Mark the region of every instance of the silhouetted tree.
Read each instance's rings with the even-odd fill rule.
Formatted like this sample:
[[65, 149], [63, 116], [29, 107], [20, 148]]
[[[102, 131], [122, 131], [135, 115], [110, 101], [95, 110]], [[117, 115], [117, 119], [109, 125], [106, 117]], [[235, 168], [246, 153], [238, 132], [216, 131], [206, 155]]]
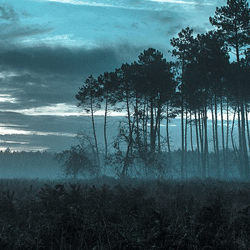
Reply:
[[182, 152], [181, 167], [181, 178], [183, 179], [186, 171], [185, 160], [186, 153], [186, 149], [185, 145], [186, 137], [184, 123], [184, 113], [187, 108], [184, 93], [185, 77], [187, 66], [190, 62], [194, 54], [194, 50], [193, 52], [195, 41], [193, 35], [193, 30], [188, 27], [185, 29], [181, 29], [183, 30], [179, 33], [177, 38], [171, 38], [170, 42], [174, 49], [172, 51], [172, 55], [176, 57], [178, 61], [178, 65], [180, 70], [180, 75], [179, 79], [180, 83], [178, 88], [179, 90], [179, 94], [177, 94], [179, 100], [181, 116], [181, 148]]
[[98, 167], [94, 164], [90, 157], [89, 153], [79, 146], [72, 146], [70, 150], [66, 150], [58, 154], [57, 157], [58, 161], [62, 163], [62, 166], [66, 176], [72, 176], [76, 179], [79, 175], [80, 174], [88, 173], [90, 174], [94, 174], [98, 171]]
[[238, 90], [238, 121], [239, 143], [239, 148], [241, 160], [244, 166], [244, 174], [246, 179], [249, 179], [249, 163], [247, 147], [246, 142], [246, 137], [245, 130], [246, 128], [245, 111], [244, 103], [242, 95], [243, 95], [241, 83], [241, 72], [240, 55], [240, 51], [248, 45], [250, 45], [250, 11], [249, 6], [246, 0], [228, 0], [226, 5], [216, 9], [214, 17], [210, 17], [210, 21], [212, 25], [217, 26], [218, 30], [220, 34], [230, 47], [234, 49], [236, 57], [237, 67], [237, 82], [236, 82]]
[[115, 72], [105, 72], [104, 74], [99, 76], [98, 79], [99, 86], [101, 89], [101, 94], [103, 98], [104, 104], [104, 133], [105, 153], [105, 161], [107, 158], [108, 150], [107, 131], [107, 124], [108, 112], [110, 111], [111, 107], [114, 107], [115, 103], [119, 101], [117, 99], [116, 97], [118, 85], [117, 82], [117, 77]]
[[[156, 134], [160, 135], [160, 124], [162, 117], [163, 108], [170, 99], [175, 91], [176, 82], [174, 80], [174, 76], [172, 68], [173, 64], [165, 62], [167, 60], [163, 58], [163, 54], [159, 51], [152, 48], [150, 48], [139, 55], [139, 59], [138, 61], [140, 73], [143, 83], [141, 86], [141, 92], [146, 98], [149, 104], [150, 112], [150, 141], [151, 153], [154, 154], [156, 149]], [[160, 139], [158, 135], [158, 151], [160, 151]]]
[[97, 161], [98, 166], [100, 166], [100, 159], [98, 145], [96, 133], [95, 124], [94, 114], [96, 110], [100, 109], [100, 96], [101, 92], [100, 87], [97, 80], [91, 75], [85, 80], [84, 84], [80, 89], [77, 95], [76, 94], [76, 98], [79, 102], [78, 106], [83, 108], [86, 112], [91, 114], [92, 126], [93, 133], [95, 144], [96, 155]]

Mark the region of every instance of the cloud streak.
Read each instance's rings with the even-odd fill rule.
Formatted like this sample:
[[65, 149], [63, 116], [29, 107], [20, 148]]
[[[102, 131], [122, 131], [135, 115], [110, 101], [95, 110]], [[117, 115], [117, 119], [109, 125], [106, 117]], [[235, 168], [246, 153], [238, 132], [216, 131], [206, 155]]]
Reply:
[[126, 9], [143, 10], [161, 10], [165, 8], [162, 4], [166, 4], [185, 5], [209, 5], [212, 3], [207, 3], [196, 1], [173, 0], [136, 0], [138, 1], [132, 0], [123, 0], [119, 1], [107, 0], [105, 1], [101, 0], [97, 1], [75, 0], [38, 0], [36, 1], [50, 2], [66, 4], [77, 5], [89, 6], [96, 7], [101, 7], [122, 8]]

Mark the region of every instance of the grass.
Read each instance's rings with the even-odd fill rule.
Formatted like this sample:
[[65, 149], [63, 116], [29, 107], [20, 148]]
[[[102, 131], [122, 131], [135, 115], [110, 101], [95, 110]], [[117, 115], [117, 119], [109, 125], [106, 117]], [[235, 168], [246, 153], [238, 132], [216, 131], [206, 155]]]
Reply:
[[95, 249], [177, 249], [250, 249], [250, 187], [248, 182], [231, 182], [208, 180], [204, 181], [196, 180], [183, 182], [179, 181], [135, 180], [129, 179], [121, 181], [106, 177], [86, 181], [52, 180], [26, 180], [22, 179], [0, 180], [0, 249], [32, 249], [36, 250], [43, 249], [59, 250], [74, 249]]

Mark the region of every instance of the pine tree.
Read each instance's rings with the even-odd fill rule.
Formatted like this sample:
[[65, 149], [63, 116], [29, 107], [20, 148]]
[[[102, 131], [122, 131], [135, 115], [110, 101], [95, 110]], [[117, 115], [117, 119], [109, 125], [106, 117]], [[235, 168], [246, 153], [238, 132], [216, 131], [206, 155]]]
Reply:
[[237, 96], [238, 101], [237, 105], [238, 111], [238, 123], [239, 143], [239, 147], [241, 162], [243, 162], [244, 172], [244, 177], [249, 180], [249, 163], [248, 152], [246, 142], [246, 135], [245, 131], [246, 127], [245, 110], [243, 98], [242, 84], [241, 75], [241, 64], [240, 62], [241, 50], [245, 48], [250, 45], [250, 11], [249, 6], [246, 0], [228, 0], [226, 5], [216, 9], [214, 17], [210, 17], [211, 24], [217, 27], [219, 33], [227, 43], [236, 56], [237, 68], [237, 82], [236, 82], [238, 91]]

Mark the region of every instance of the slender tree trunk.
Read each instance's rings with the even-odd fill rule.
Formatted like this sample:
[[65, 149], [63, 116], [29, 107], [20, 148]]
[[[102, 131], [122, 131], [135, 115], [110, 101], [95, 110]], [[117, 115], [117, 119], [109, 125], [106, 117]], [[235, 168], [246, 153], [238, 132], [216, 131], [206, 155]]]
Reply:
[[149, 114], [149, 108], [148, 101], [147, 99], [146, 114], [146, 119], [145, 123], [146, 125], [145, 130], [146, 128], [145, 133], [146, 147], [146, 152], [150, 151], [148, 149], [149, 142], [148, 141], [148, 128]]
[[192, 124], [193, 126], [192, 116], [192, 112], [190, 109], [190, 143], [192, 155], [193, 155], [194, 151], [193, 140], [193, 131]]
[[226, 139], [226, 146], [227, 154], [228, 156], [229, 144], [229, 133], [230, 127], [229, 112], [229, 101], [227, 97], [227, 124]]
[[244, 178], [247, 180], [249, 180], [249, 161], [247, 148], [246, 137], [246, 133], [245, 115], [244, 106], [242, 102], [241, 104], [241, 110], [242, 128], [242, 137], [243, 151], [244, 167]]
[[216, 146], [215, 131], [215, 121], [214, 116], [213, 103], [211, 99], [211, 108], [212, 122], [212, 131], [213, 143], [214, 153], [216, 157]]
[[185, 158], [184, 160], [185, 155], [184, 153], [185, 147], [185, 143], [184, 126], [184, 101], [182, 96], [181, 112], [181, 136], [182, 150], [181, 155], [182, 153], [181, 160], [181, 178], [183, 181], [184, 177], [184, 170]]
[[186, 104], [185, 107], [185, 145], [184, 154], [185, 170], [185, 177], [187, 180], [188, 176], [188, 169], [187, 165], [188, 167], [187, 160], [187, 140], [188, 124], [188, 109]]
[[158, 136], [158, 152], [161, 153], [161, 137], [160, 132], [161, 134], [160, 127], [161, 129], [160, 122], [160, 118], [157, 119], [159, 119], [158, 124], [157, 134]]
[[229, 112], [229, 101], [227, 97], [227, 124], [226, 139], [226, 162], [225, 164], [228, 170], [228, 165], [229, 149], [229, 132], [230, 128], [228, 127], [230, 127]]
[[200, 176], [201, 164], [200, 147], [199, 138], [199, 132], [198, 121], [197, 116], [197, 112], [195, 109], [195, 121], [196, 135], [197, 151], [197, 163], [198, 169], [196, 169], [196, 172], [199, 172], [199, 176]]
[[209, 175], [210, 172], [208, 158], [208, 138], [207, 121], [207, 103], [205, 103], [204, 112], [204, 161], [203, 174], [203, 178], [206, 178], [206, 173], [207, 171], [209, 176], [210, 174]]
[[204, 170], [205, 166], [204, 159], [204, 136], [203, 121], [202, 122], [203, 117], [201, 116], [201, 112], [199, 109], [199, 132], [200, 138], [201, 154], [201, 178], [205, 178], [205, 176], [203, 176], [204, 172], [205, 172]]
[[224, 177], [226, 180], [228, 176], [227, 175], [226, 157], [225, 146], [224, 129], [224, 125], [223, 108], [223, 97], [221, 96], [220, 100], [220, 104], [221, 112], [220, 110], [221, 116], [221, 132], [222, 142], [222, 146], [223, 162]]
[[105, 108], [104, 123], [104, 135], [105, 151], [105, 165], [106, 163], [108, 151], [107, 134], [107, 122], [108, 106], [108, 98], [106, 95], [105, 102]]
[[126, 100], [127, 116], [129, 129], [129, 133], [127, 145], [127, 149], [123, 165], [123, 169], [121, 175], [121, 177], [125, 177], [127, 175], [129, 164], [129, 153], [131, 153], [133, 136], [132, 137], [133, 129], [131, 118], [129, 103], [129, 93], [127, 89], [126, 91]]
[[248, 109], [247, 104], [245, 104], [246, 116], [246, 123], [247, 133], [248, 145], [249, 151], [250, 149], [250, 137], [249, 124], [248, 113]]
[[96, 153], [97, 165], [100, 166], [100, 163], [99, 152], [97, 139], [95, 125], [94, 115], [93, 106], [93, 100], [91, 96], [91, 112], [92, 126], [94, 138], [95, 144]]
[[240, 113], [240, 108], [238, 103], [237, 113], [238, 117], [238, 138], [239, 142], [238, 149], [239, 147], [238, 152], [238, 156], [240, 165], [240, 169], [244, 170], [243, 169], [243, 153], [242, 138], [241, 124]]
[[217, 95], [215, 90], [215, 133], [216, 137], [215, 135], [216, 141], [216, 154], [217, 170], [217, 178], [221, 179], [220, 178], [220, 162], [219, 147], [218, 130], [218, 116], [217, 107], [218, 109], [217, 104]]
[[235, 120], [237, 109], [237, 107], [236, 107], [234, 112], [232, 124], [231, 131], [231, 140], [233, 148], [235, 155], [236, 161], [237, 159], [238, 164], [237, 164], [239, 172], [241, 178], [243, 178], [243, 174], [242, 165], [241, 158], [239, 154], [239, 150], [238, 150], [234, 140], [234, 128]]
[[194, 154], [193, 139], [193, 127], [192, 129], [193, 124], [192, 117], [192, 113], [191, 108], [189, 112], [190, 112], [190, 143], [191, 151], [192, 165], [193, 171], [195, 168], [195, 159]]
[[143, 114], [143, 125], [142, 123], [143, 131], [144, 150], [145, 152], [143, 153], [147, 153], [148, 149], [147, 133], [148, 113], [148, 103], [145, 97], [144, 101]]
[[150, 116], [151, 114], [150, 121], [150, 137], [151, 153], [154, 154], [155, 152], [155, 138], [154, 123], [154, 103], [153, 98], [151, 95], [150, 105], [151, 105], [150, 109], [151, 113]]
[[169, 168], [172, 169], [172, 163], [171, 148], [170, 143], [169, 128], [169, 102], [167, 102], [166, 118], [166, 132], [167, 146], [168, 150], [169, 162]]
[[156, 122], [155, 133], [155, 138], [156, 136], [156, 131], [157, 133], [158, 149], [158, 153], [161, 153], [161, 143], [160, 139], [161, 139], [160, 133], [160, 129], [161, 115], [161, 96], [159, 95], [158, 105], [157, 110]]

